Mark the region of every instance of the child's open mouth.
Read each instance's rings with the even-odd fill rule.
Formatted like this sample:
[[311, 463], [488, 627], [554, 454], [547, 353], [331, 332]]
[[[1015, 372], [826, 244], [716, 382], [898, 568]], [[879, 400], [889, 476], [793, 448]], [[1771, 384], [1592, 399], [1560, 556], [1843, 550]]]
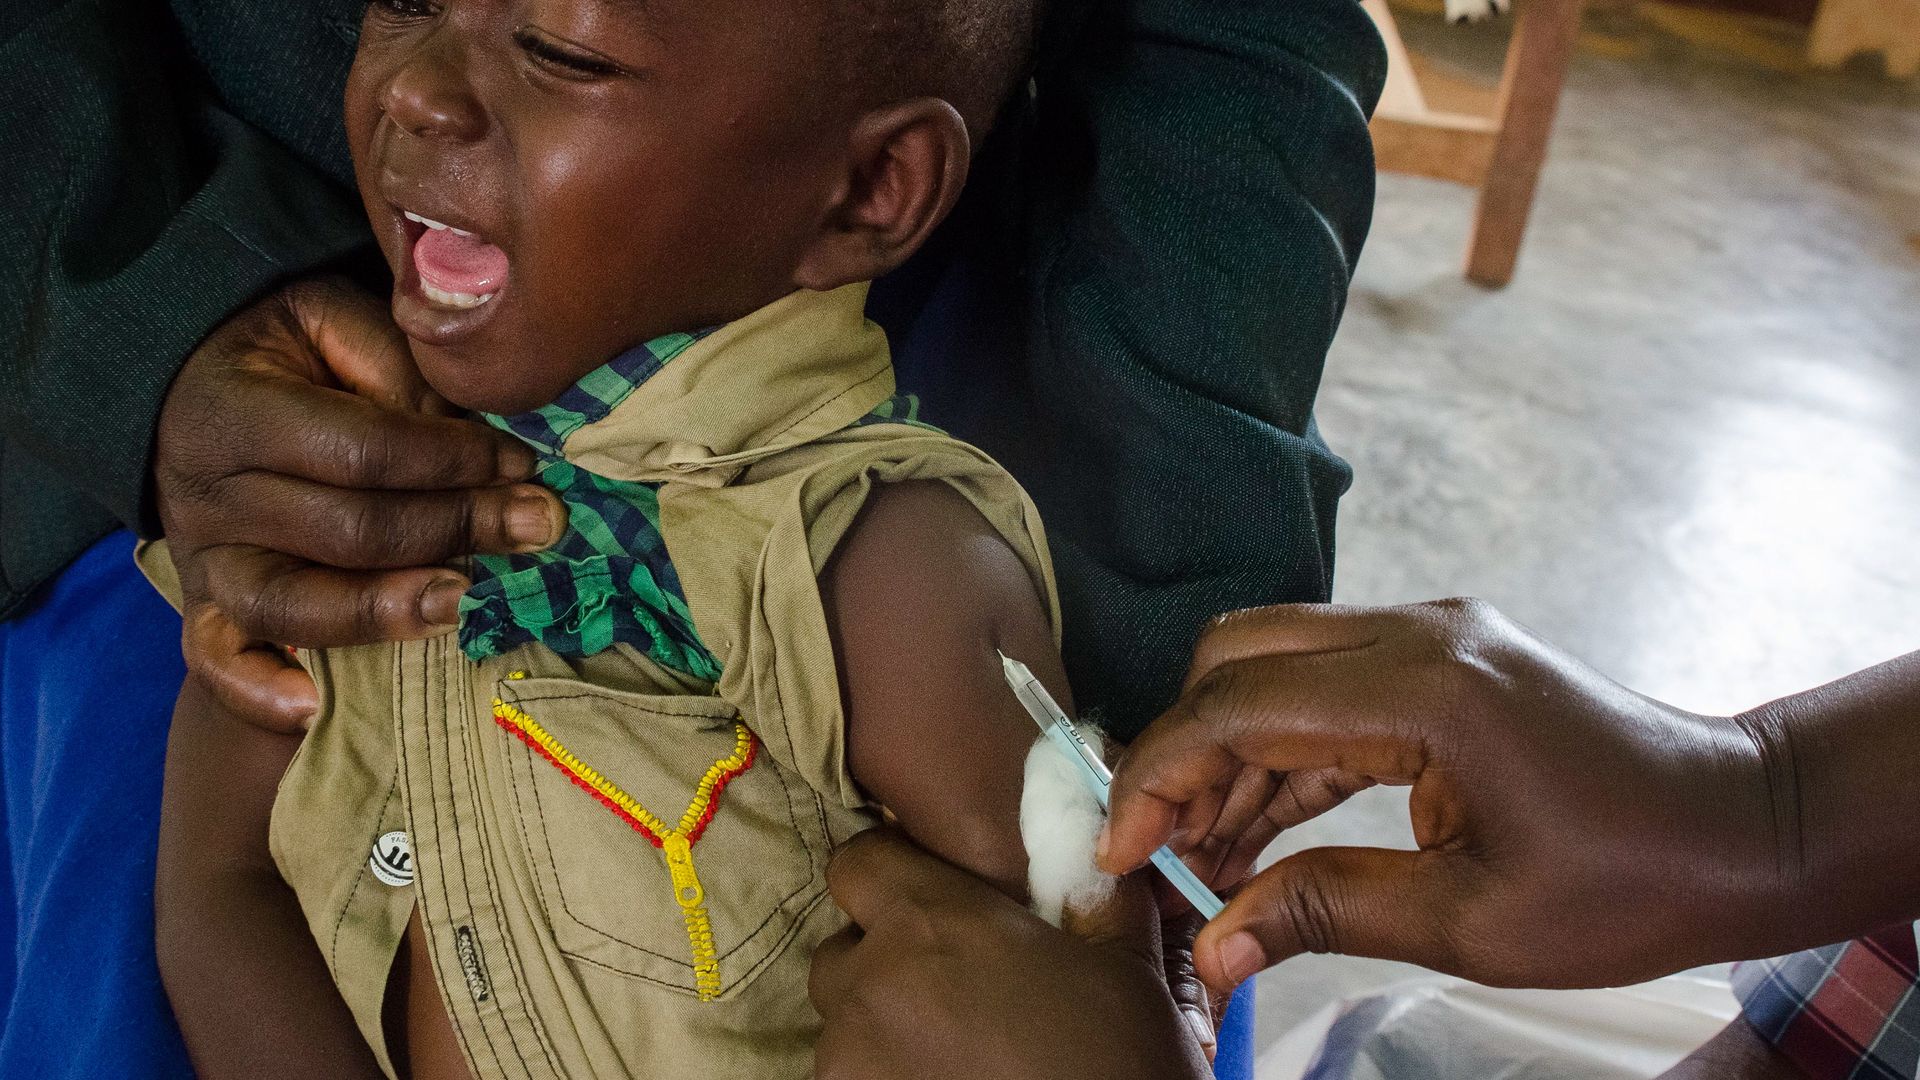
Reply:
[[424, 228], [413, 244], [412, 259], [425, 298], [435, 305], [456, 310], [469, 310], [488, 303], [504, 285], [509, 275], [509, 259], [504, 251], [472, 234], [408, 211], [402, 211], [406, 219]]

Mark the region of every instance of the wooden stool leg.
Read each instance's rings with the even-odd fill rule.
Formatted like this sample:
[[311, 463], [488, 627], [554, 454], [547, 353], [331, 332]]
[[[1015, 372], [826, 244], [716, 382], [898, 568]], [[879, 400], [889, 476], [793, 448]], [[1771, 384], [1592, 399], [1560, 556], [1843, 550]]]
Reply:
[[1496, 288], [1505, 286], [1512, 278], [1579, 29], [1582, 0], [1521, 0], [1513, 39], [1508, 55], [1497, 105], [1500, 128], [1478, 204], [1466, 266], [1466, 277], [1479, 284]]

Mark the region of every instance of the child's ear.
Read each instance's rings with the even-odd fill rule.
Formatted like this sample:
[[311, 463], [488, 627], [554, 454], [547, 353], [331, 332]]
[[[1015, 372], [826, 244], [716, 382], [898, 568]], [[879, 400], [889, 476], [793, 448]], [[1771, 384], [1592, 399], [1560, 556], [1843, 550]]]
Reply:
[[870, 112], [856, 122], [849, 147], [847, 174], [825, 215], [820, 233], [804, 253], [795, 271], [795, 286], [822, 291], [881, 276], [905, 262], [952, 209], [967, 179], [972, 149], [965, 122], [953, 105], [936, 98], [921, 98]]

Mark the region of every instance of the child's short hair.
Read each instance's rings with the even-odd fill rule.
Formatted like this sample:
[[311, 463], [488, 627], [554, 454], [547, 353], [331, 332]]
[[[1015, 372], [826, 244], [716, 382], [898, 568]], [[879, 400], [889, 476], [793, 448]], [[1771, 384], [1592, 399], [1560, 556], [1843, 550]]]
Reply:
[[830, 79], [841, 88], [843, 99], [860, 108], [921, 96], [942, 97], [958, 109], [978, 141], [1005, 102], [1029, 72], [1040, 15], [1041, 0], [821, 0], [828, 13], [824, 28]]

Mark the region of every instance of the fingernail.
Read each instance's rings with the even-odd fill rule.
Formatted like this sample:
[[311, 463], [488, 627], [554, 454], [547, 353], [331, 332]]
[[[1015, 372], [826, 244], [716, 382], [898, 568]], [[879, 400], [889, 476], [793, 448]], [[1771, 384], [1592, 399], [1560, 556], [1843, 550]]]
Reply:
[[1110, 825], [1103, 824], [1098, 832], [1095, 843], [1095, 852], [1096, 862], [1101, 865], [1105, 865], [1110, 846]]
[[1192, 1007], [1182, 1007], [1181, 1011], [1186, 1022], [1193, 1033], [1196, 1041], [1209, 1060], [1213, 1059], [1217, 1038], [1211, 1019], [1200, 1010]]
[[420, 616], [426, 624], [436, 627], [452, 627], [457, 625], [459, 620], [459, 603], [469, 585], [464, 579], [456, 577], [444, 577], [433, 580], [422, 593], [419, 608]]
[[537, 460], [530, 448], [516, 441], [501, 443], [497, 452], [496, 465], [500, 480], [515, 481], [526, 479], [533, 475], [537, 467]]
[[1218, 945], [1216, 955], [1223, 973], [1230, 982], [1236, 985], [1245, 981], [1266, 966], [1264, 951], [1256, 938], [1250, 932], [1242, 930], [1231, 934]]
[[521, 546], [533, 549], [544, 548], [553, 542], [555, 535], [551, 500], [543, 494], [535, 491], [526, 491], [513, 497], [507, 510], [507, 524], [510, 539]]

